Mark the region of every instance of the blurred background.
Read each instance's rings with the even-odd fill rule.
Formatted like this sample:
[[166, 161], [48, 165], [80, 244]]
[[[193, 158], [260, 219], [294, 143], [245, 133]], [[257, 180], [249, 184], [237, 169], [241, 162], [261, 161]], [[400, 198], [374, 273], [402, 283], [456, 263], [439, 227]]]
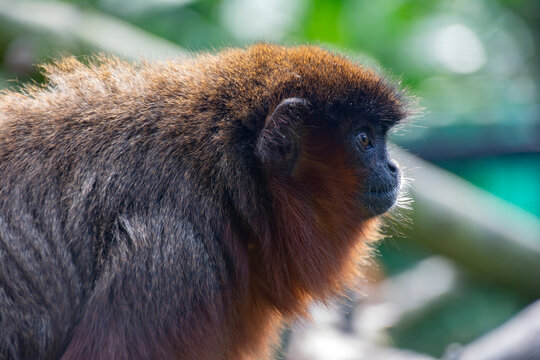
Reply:
[[[316, 44], [345, 54], [356, 61], [379, 68], [416, 95], [424, 113], [393, 133], [394, 153], [414, 181], [410, 192], [415, 201], [410, 210], [392, 214], [386, 230], [388, 237], [377, 246], [375, 263], [355, 290], [329, 307], [313, 306], [313, 322], [294, 324], [283, 334], [282, 348], [277, 351], [276, 358], [296, 360], [307, 359], [343, 360], [362, 359], [540, 359], [540, 305], [534, 302], [540, 295], [540, 2], [536, 0], [95, 0], [44, 1], [0, 0], [0, 88], [13, 88], [28, 80], [42, 82], [35, 65], [67, 54], [84, 55], [99, 52], [112, 53], [128, 59], [180, 57], [194, 52], [266, 41], [288, 44]], [[410, 219], [404, 226], [396, 225], [402, 217]]]

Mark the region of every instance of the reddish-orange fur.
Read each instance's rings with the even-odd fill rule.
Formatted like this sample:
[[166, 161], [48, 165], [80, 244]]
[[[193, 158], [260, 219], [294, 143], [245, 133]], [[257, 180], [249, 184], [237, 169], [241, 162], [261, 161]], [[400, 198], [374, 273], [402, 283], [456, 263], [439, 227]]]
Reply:
[[261, 349], [265, 349], [275, 340], [282, 321], [289, 321], [298, 316], [307, 316], [307, 305], [313, 301], [324, 301], [342, 292], [346, 286], [351, 286], [353, 281], [359, 274], [359, 266], [364, 262], [369, 251], [369, 241], [377, 238], [376, 219], [362, 220], [362, 210], [353, 199], [360, 185], [351, 167], [345, 164], [340, 145], [323, 133], [313, 133], [306, 136], [306, 142], [293, 178], [285, 178], [277, 174], [271, 174], [269, 186], [274, 200], [275, 217], [266, 239], [262, 239], [262, 248], [253, 248], [249, 257], [252, 273], [250, 284], [250, 300], [242, 313], [241, 322], [244, 329], [238, 336], [246, 341], [238, 345], [242, 350], [251, 349], [254, 355], [253, 359], [259, 359]]

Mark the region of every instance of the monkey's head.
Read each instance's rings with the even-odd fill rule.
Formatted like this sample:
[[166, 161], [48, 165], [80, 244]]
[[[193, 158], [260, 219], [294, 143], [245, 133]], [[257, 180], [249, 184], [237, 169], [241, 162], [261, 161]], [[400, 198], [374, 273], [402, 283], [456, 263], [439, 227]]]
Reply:
[[386, 143], [388, 132], [396, 124], [408, 115], [402, 92], [372, 70], [353, 63], [340, 56], [333, 55], [318, 48], [305, 47], [291, 49], [279, 48], [284, 54], [275, 54], [277, 58], [288, 58], [275, 67], [281, 70], [273, 70], [269, 64], [270, 72], [275, 76], [272, 88], [268, 89], [270, 104], [267, 117], [257, 140], [256, 151], [257, 156], [273, 178], [278, 177], [292, 186], [298, 186], [317, 198], [317, 192], [326, 197], [332, 186], [337, 186], [347, 193], [340, 201], [354, 203], [352, 210], [361, 214], [364, 219], [383, 214], [395, 204], [400, 188], [401, 174], [397, 164], [390, 158]]
[[[365, 113], [349, 114], [334, 114], [322, 112], [318, 113], [308, 99], [295, 97], [282, 100], [276, 107], [268, 118], [257, 144], [257, 154], [270, 171], [298, 180], [303, 183], [311, 181], [301, 176], [306, 175], [316, 178], [322, 174], [329, 175], [338, 168], [349, 169], [343, 176], [348, 177], [355, 182], [353, 195], [366, 218], [383, 214], [393, 206], [397, 199], [401, 181], [400, 171], [395, 161], [390, 158], [386, 143], [389, 126]], [[308, 160], [315, 161], [327, 161], [326, 168], [315, 169], [311, 168], [311, 174], [302, 173], [302, 164]]]

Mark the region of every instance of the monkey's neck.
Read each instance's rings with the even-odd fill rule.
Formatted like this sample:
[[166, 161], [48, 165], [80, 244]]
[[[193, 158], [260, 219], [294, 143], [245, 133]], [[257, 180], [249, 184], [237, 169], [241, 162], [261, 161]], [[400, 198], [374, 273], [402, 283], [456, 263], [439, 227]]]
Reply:
[[274, 213], [264, 237], [255, 243], [254, 248], [249, 252], [250, 272], [255, 284], [253, 288], [277, 310], [284, 315], [303, 314], [309, 301], [324, 301], [342, 292], [359, 274], [359, 264], [364, 262], [369, 252], [369, 243], [377, 237], [377, 219], [366, 220], [360, 218], [360, 211], [354, 203], [347, 189], [330, 183], [331, 187], [321, 186], [319, 196], [311, 196], [313, 192], [296, 189], [288, 184], [278, 183], [275, 178], [272, 183], [274, 199]]

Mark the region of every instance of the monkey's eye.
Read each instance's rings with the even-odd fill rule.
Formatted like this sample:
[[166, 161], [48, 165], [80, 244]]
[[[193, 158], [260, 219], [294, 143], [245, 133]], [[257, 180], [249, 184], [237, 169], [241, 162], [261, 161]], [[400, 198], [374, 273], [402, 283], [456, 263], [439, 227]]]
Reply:
[[365, 150], [370, 149], [373, 147], [371, 139], [369, 135], [365, 132], [361, 132], [358, 136], [358, 138], [361, 144], [364, 148]]

